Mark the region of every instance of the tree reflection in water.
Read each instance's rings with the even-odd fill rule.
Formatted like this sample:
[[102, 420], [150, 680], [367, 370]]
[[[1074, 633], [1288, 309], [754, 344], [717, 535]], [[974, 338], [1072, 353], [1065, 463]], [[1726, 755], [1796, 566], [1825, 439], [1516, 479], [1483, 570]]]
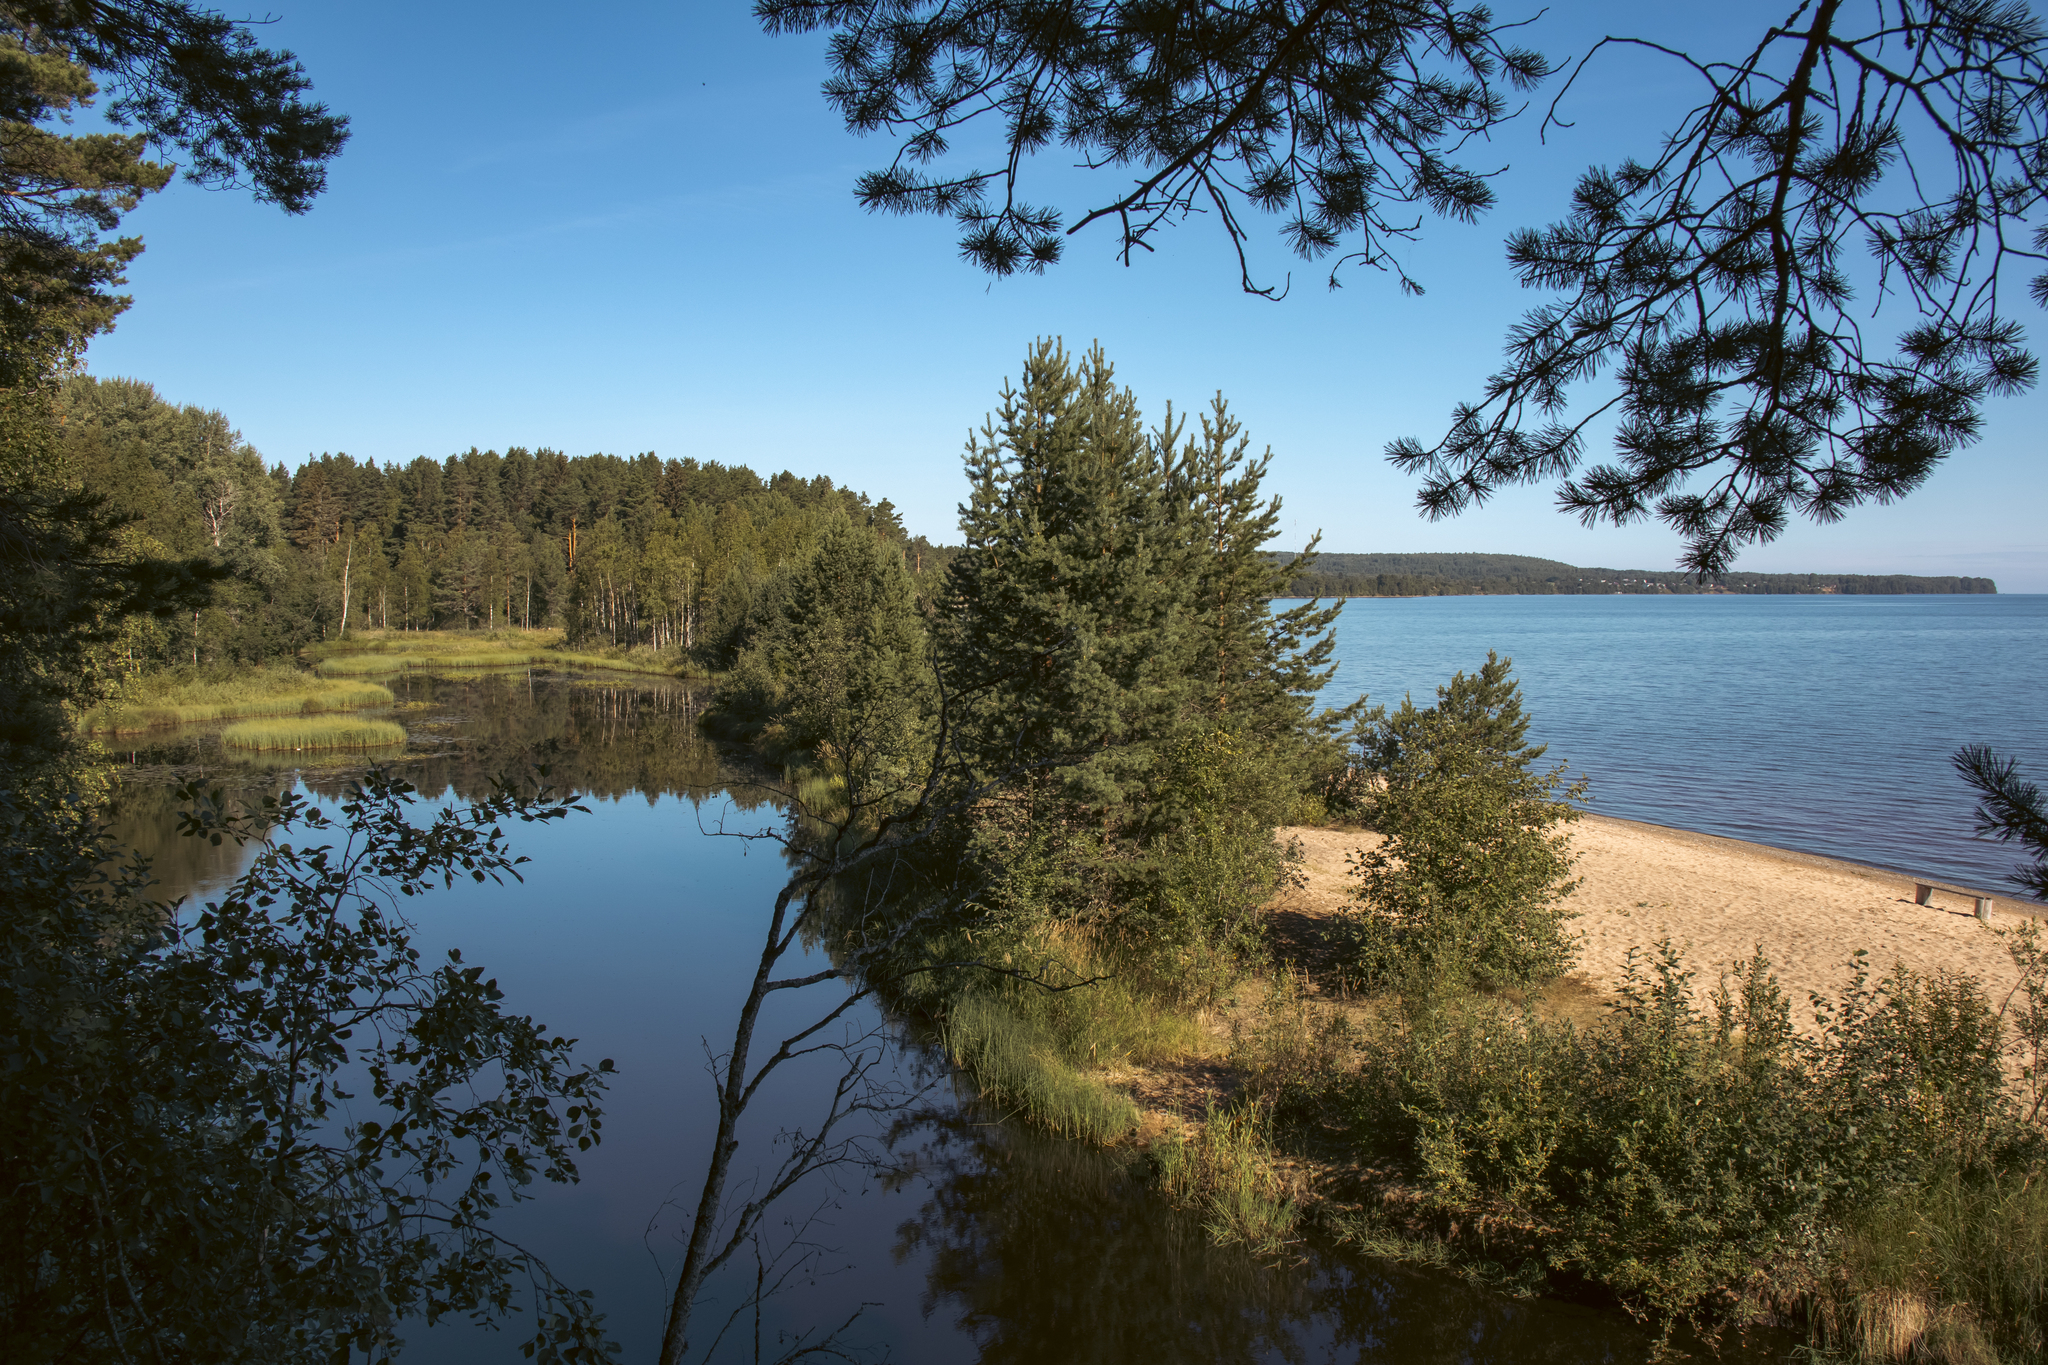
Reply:
[[[887, 1342], [898, 1365], [976, 1360], [993, 1365], [1150, 1365], [1154, 1362], [1459, 1362], [1463, 1365], [1648, 1361], [1652, 1341], [1617, 1314], [1546, 1301], [1512, 1301], [1433, 1274], [1383, 1266], [1310, 1244], [1295, 1265], [1268, 1265], [1241, 1249], [1212, 1246], [1198, 1219], [1168, 1207], [1146, 1179], [1141, 1157], [1096, 1151], [997, 1121], [972, 1098], [898, 1129], [893, 1148], [904, 1164], [886, 1177], [899, 1198], [868, 1207], [888, 1222], [844, 1230], [861, 1247], [863, 1295], [904, 1308], [918, 1292], [931, 1330]], [[537, 760], [551, 765], [549, 783], [593, 805], [674, 794], [698, 803], [716, 795], [746, 810], [768, 803], [768, 790], [737, 773], [694, 727], [702, 690], [657, 679], [606, 680], [520, 673], [500, 676], [401, 676], [391, 683], [410, 736], [401, 771], [430, 798], [483, 795], [494, 777], [527, 775]], [[362, 770], [362, 759], [266, 766], [221, 752], [214, 728], [123, 739], [120, 757], [134, 761], [109, 813], [121, 839], [152, 858], [165, 897], [210, 892], [240, 872], [245, 852], [177, 838], [171, 790], [175, 782], [198, 775], [254, 800], [298, 781], [320, 796], [334, 797]], [[628, 1160], [635, 1116], [673, 1125], [673, 1097], [632, 1094], [632, 1072], [614, 1105], [618, 1160]], [[826, 1288], [815, 1288], [777, 1303], [775, 1315], [795, 1328], [829, 1326], [845, 1315]], [[615, 1197], [655, 1202], [682, 1177], [665, 1143], [657, 1160], [619, 1185]], [[914, 1078], [939, 1062], [930, 1050], [907, 1043], [896, 1056]], [[458, 1358], [463, 1348], [429, 1335], [420, 1358]], [[880, 1252], [896, 1208], [917, 1210], [896, 1228], [893, 1265]], [[1762, 1359], [1768, 1352], [1724, 1341], [1720, 1360]], [[635, 1298], [620, 1284], [605, 1287], [627, 1325]], [[855, 1330], [890, 1338], [885, 1314]], [[581, 1269], [573, 1252], [555, 1267], [573, 1281]], [[1783, 1359], [1789, 1339], [1768, 1356]]]
[[[368, 713], [398, 719], [409, 731], [405, 751], [374, 760], [397, 769], [429, 799], [472, 799], [489, 793], [494, 778], [530, 779], [535, 764], [549, 765], [548, 785], [607, 802], [639, 795], [651, 805], [667, 794], [703, 797], [722, 790], [739, 809], [750, 810], [770, 800], [764, 788], [734, 783], [736, 775], [696, 727], [695, 714], [708, 695], [702, 686], [636, 675], [624, 680], [522, 671], [448, 676], [401, 674], [387, 681], [398, 704]], [[364, 768], [365, 756], [339, 752], [253, 754], [223, 749], [216, 723], [124, 737], [117, 742], [118, 782], [106, 816], [123, 846], [150, 858], [164, 899], [217, 891], [242, 871], [255, 851], [179, 838], [171, 792], [183, 780], [199, 778], [253, 804], [298, 782], [314, 795], [334, 800]]]
[[[1140, 1362], [1385, 1362], [1490, 1365], [1650, 1361], [1653, 1339], [1616, 1314], [1548, 1300], [1512, 1300], [1443, 1276], [1365, 1260], [1325, 1247], [1303, 1245], [1292, 1263], [1272, 1264], [1240, 1248], [1214, 1246], [1195, 1216], [1169, 1207], [1147, 1180], [1142, 1156], [1084, 1148], [1016, 1125], [995, 1123], [973, 1102], [950, 1114], [926, 1116], [896, 1141], [906, 1160], [894, 1184], [928, 1186], [920, 1211], [897, 1230], [896, 1258], [927, 1265], [926, 1317], [949, 1318], [978, 1344], [981, 1365], [1136, 1365]], [[1741, 1342], [1722, 1341], [1721, 1361], [1782, 1359], [1790, 1340]]]

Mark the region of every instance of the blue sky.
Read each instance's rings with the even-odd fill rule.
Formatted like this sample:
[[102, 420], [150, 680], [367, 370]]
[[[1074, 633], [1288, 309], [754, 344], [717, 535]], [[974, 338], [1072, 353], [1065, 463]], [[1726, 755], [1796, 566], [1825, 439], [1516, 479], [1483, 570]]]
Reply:
[[[1509, 551], [1607, 567], [1669, 567], [1676, 537], [1658, 524], [1588, 530], [1554, 511], [1548, 488], [1512, 490], [1482, 510], [1432, 525], [1415, 516], [1412, 483], [1380, 458], [1389, 438], [1437, 435], [1451, 407], [1495, 369], [1504, 328], [1536, 299], [1515, 286], [1499, 247], [1508, 229], [1557, 217], [1579, 169], [1647, 144], [1689, 92], [1674, 71], [1620, 58], [1599, 67], [1566, 108], [1579, 126], [1539, 145], [1533, 118], [1469, 159], [1502, 167], [1500, 206], [1474, 227], [1437, 222], [1405, 259], [1430, 292], [1417, 300], [1367, 272], [1333, 295], [1257, 224], [1265, 267], [1296, 282], [1283, 303], [1244, 296], [1221, 232], [1200, 219], [1172, 232], [1156, 255], [1120, 267], [1108, 236], [1082, 234], [1047, 276], [994, 282], [956, 260], [950, 223], [864, 215], [850, 188], [889, 148], [849, 136], [820, 99], [822, 41], [763, 36], [743, 3], [558, 7], [288, 0], [262, 38], [300, 54], [323, 100], [352, 117], [355, 134], [312, 213], [293, 219], [234, 194], [176, 185], [130, 218], [149, 246], [130, 274], [135, 306], [88, 357], [92, 373], [148, 379], [171, 401], [220, 408], [271, 461], [336, 450], [384, 462], [515, 445], [715, 459], [831, 477], [897, 503], [914, 532], [953, 538], [962, 445], [1036, 335], [1101, 342], [1148, 412], [1201, 406], [1220, 388], [1259, 446], [1270, 445], [1289, 543], [1320, 528], [1331, 551]], [[1986, 574], [2008, 591], [2048, 591], [2048, 470], [2040, 456], [2048, 396], [1992, 401], [1985, 435], [1900, 505], [1862, 509], [1834, 527], [1799, 526], [1738, 564], [1756, 570]], [[1778, 10], [1741, 1], [1711, 7], [1570, 5], [1530, 30], [1539, 47], [1558, 56], [1581, 50], [1608, 22], [1707, 51], [1747, 45]], [[2025, 303], [2019, 316], [2039, 338], [2043, 320]]]

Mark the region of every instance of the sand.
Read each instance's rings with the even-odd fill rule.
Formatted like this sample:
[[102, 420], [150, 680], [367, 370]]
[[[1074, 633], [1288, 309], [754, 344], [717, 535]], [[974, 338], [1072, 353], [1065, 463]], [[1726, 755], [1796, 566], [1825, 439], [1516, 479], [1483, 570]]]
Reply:
[[[1923, 973], [1946, 967], [1978, 976], [1995, 1007], [2018, 977], [1994, 928], [2045, 910], [1991, 890], [1999, 905], [1991, 927], [1976, 919], [1972, 901], [1937, 890], [1932, 906], [1915, 905], [1912, 876], [1740, 841], [1589, 814], [1573, 827], [1573, 842], [1583, 883], [1568, 901], [1584, 945], [1576, 983], [1602, 996], [1612, 995], [1628, 951], [1667, 937], [1684, 948], [1702, 1001], [1727, 963], [1748, 958], [1760, 943], [1794, 1006], [1795, 1022], [1805, 1022], [1809, 993], [1838, 996], [1855, 950], [1866, 949], [1874, 977], [1898, 962]], [[1272, 924], [1285, 954], [1314, 970], [1322, 956], [1321, 929], [1348, 900], [1347, 854], [1379, 842], [1379, 836], [1354, 830], [1288, 828], [1279, 837], [1300, 840], [1306, 885], [1283, 892], [1274, 904]]]

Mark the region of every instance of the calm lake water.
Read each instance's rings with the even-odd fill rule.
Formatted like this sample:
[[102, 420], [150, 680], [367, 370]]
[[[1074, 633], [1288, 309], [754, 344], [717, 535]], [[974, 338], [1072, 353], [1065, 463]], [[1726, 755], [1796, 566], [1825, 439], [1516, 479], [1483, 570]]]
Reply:
[[1866, 862], [2002, 893], [2017, 857], [2008, 848], [1971, 835], [1973, 797], [1948, 760], [1965, 743], [1985, 743], [2020, 761], [2025, 775], [2048, 781], [2048, 596], [1614, 596], [1352, 599], [1339, 620], [1337, 675], [1324, 695], [1333, 702], [1364, 693], [1393, 706], [1408, 692], [1424, 705], [1454, 671], [1476, 672], [1490, 649], [1513, 659], [1536, 740], [1591, 781], [1591, 810]]
[[[394, 684], [412, 740], [404, 768], [429, 797], [475, 794], [534, 751], [554, 763], [554, 781], [583, 793], [592, 813], [518, 831], [526, 882], [504, 888], [463, 885], [408, 903], [426, 953], [457, 946], [503, 984], [510, 1005], [618, 1064], [600, 1147], [580, 1158], [581, 1184], [546, 1188], [496, 1221], [498, 1230], [541, 1255], [570, 1286], [592, 1288], [628, 1361], [652, 1361], [715, 1113], [705, 1052], [725, 1047], [784, 865], [773, 845], [725, 837], [767, 828], [780, 814], [695, 735], [688, 689], [641, 680], [619, 685], [524, 675], [461, 680], [407, 677]], [[1163, 1204], [1136, 1165], [1007, 1123], [962, 1092], [929, 1047], [891, 1033], [884, 1071], [905, 1087], [930, 1087], [916, 1117], [872, 1132], [885, 1167], [798, 1189], [770, 1230], [775, 1243], [796, 1236], [819, 1254], [762, 1313], [763, 1360], [779, 1359], [796, 1333], [859, 1317], [845, 1339], [868, 1359], [916, 1365], [1216, 1362], [1620, 1363], [1649, 1360], [1650, 1339], [1618, 1313], [1557, 1302], [1508, 1300], [1457, 1282], [1306, 1245], [1282, 1266], [1211, 1244], [1197, 1222]], [[234, 762], [204, 730], [138, 743], [115, 817], [122, 837], [153, 856], [167, 892], [208, 891], [236, 875], [240, 859], [171, 836], [171, 779], [198, 774], [252, 793], [294, 783], [331, 799], [353, 775], [347, 767], [285, 771]], [[737, 1165], [742, 1179], [771, 1160], [777, 1131], [814, 1123], [829, 1072], [791, 1073], [751, 1111]], [[459, 1322], [412, 1329], [405, 1360], [444, 1365], [518, 1361], [518, 1327], [493, 1333]], [[711, 1360], [755, 1360], [753, 1318], [744, 1313]], [[743, 1303], [755, 1271], [750, 1260], [716, 1285], [723, 1312]], [[856, 1031], [892, 1026], [869, 1010], [848, 1024]], [[1760, 1345], [1724, 1359], [1767, 1359]]]
[[[774, 846], [733, 838], [779, 821], [778, 809], [696, 735], [693, 694], [681, 685], [520, 675], [461, 679], [401, 678], [396, 716], [411, 733], [405, 769], [430, 797], [472, 795], [539, 756], [592, 813], [519, 833], [527, 881], [507, 888], [458, 887], [411, 904], [426, 951], [456, 946], [502, 982], [511, 1005], [619, 1064], [601, 1146], [582, 1160], [583, 1181], [513, 1209], [499, 1224], [575, 1286], [593, 1288], [629, 1361], [651, 1360], [714, 1115], [705, 1052], [725, 1046], [784, 866]], [[1596, 810], [1920, 870], [1993, 887], [2010, 858], [1968, 837], [1969, 796], [1946, 763], [1958, 743], [1988, 740], [2048, 775], [2039, 682], [2048, 659], [2048, 598], [1613, 598], [1355, 600], [1344, 613], [1333, 696], [1428, 697], [1455, 669], [1475, 669], [1490, 647], [1515, 659], [1539, 740], [1592, 779]], [[888, 1167], [798, 1191], [774, 1237], [797, 1236], [820, 1254], [762, 1314], [764, 1358], [778, 1358], [777, 1335], [837, 1324], [861, 1309], [848, 1341], [893, 1362], [1443, 1362], [1645, 1361], [1649, 1340], [1618, 1315], [1555, 1302], [1512, 1302], [1447, 1280], [1304, 1246], [1298, 1263], [1277, 1266], [1213, 1245], [1124, 1162], [1007, 1124], [960, 1092], [927, 1046], [892, 1035], [887, 1068], [905, 1085], [930, 1087], [921, 1117], [875, 1137]], [[203, 730], [138, 742], [116, 816], [122, 836], [153, 857], [169, 892], [208, 891], [236, 874], [237, 857], [171, 836], [170, 781], [197, 773], [253, 791], [296, 783], [331, 798], [350, 769], [283, 769], [236, 762]], [[797, 1072], [754, 1111], [740, 1160], [747, 1172], [771, 1154], [775, 1133], [814, 1121], [823, 1074]], [[518, 1328], [493, 1334], [460, 1322], [414, 1332], [405, 1359], [439, 1365], [517, 1360]], [[754, 1322], [745, 1316], [714, 1358], [753, 1359]], [[717, 1286], [727, 1308], [744, 1300], [751, 1262]], [[1765, 1359], [1764, 1343], [1723, 1359]], [[891, 1028], [869, 1012], [852, 1029]]]

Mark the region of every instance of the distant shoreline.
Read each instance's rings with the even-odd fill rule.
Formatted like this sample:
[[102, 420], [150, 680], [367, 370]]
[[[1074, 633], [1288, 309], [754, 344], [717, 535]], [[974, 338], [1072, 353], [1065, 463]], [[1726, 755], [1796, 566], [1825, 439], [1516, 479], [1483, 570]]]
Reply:
[[1697, 591], [1613, 590], [1601, 592], [1581, 591], [1508, 591], [1460, 590], [1429, 592], [1385, 593], [1318, 591], [1296, 591], [1291, 588], [1287, 592], [1273, 595], [1267, 600], [1408, 600], [1439, 597], [1582, 597], [1605, 596], [1645, 597], [1922, 597], [2037, 596], [2042, 594], [1999, 592], [1811, 592], [1725, 591], [1701, 590]]
[[[1280, 596], [1346, 598], [1355, 597], [1625, 595], [1997, 595], [1997, 583], [1990, 578], [1950, 575], [1726, 572], [1705, 580], [1683, 571], [1584, 567], [1529, 556], [1473, 553], [1319, 553]], [[1285, 563], [1289, 557], [1275, 552], [1272, 562]]]

